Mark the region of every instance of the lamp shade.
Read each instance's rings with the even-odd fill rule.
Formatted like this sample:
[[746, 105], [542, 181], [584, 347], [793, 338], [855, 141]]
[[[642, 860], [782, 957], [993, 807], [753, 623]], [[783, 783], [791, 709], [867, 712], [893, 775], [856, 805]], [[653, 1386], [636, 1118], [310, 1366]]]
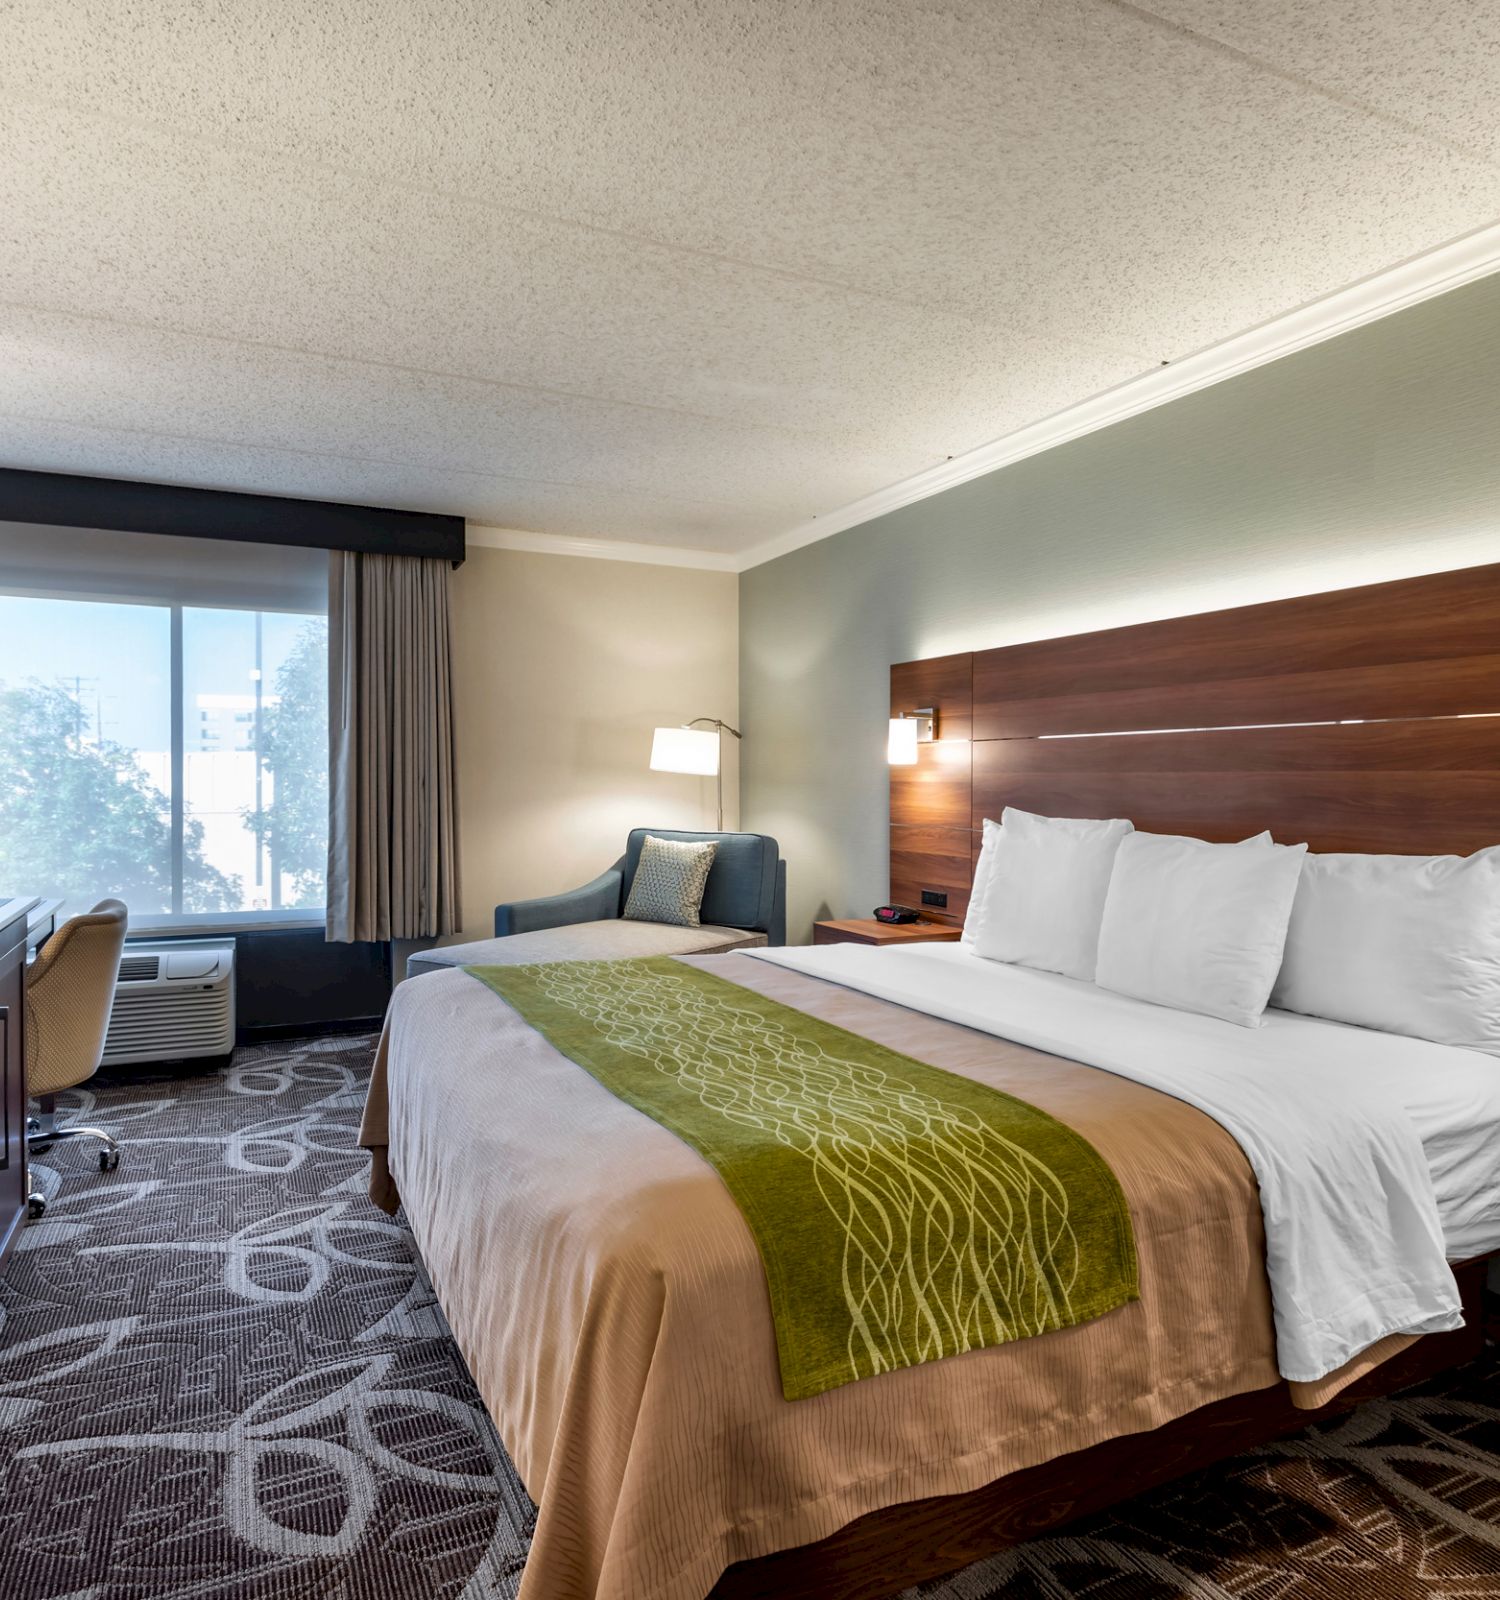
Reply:
[[719, 736], [717, 731], [679, 727], [657, 727], [654, 733], [650, 764], [651, 770], [700, 775], [715, 775], [719, 769]]
[[888, 740], [888, 764], [893, 765], [914, 765], [918, 759], [918, 720], [912, 717], [890, 718]]

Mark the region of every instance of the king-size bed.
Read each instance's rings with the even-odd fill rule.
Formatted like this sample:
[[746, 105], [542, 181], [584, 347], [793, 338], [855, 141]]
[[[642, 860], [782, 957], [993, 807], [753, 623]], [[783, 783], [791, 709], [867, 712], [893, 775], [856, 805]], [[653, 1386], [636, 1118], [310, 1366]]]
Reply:
[[[1297, 1416], [1475, 1353], [1482, 1261], [1500, 1246], [1500, 1060], [1483, 1052], [1276, 1009], [1248, 1028], [944, 944], [889, 951], [834, 947], [539, 969], [444, 970], [401, 985], [386, 1023], [363, 1127], [377, 1203], [403, 1209], [450, 1326], [539, 1513], [523, 1600], [698, 1600], [709, 1594], [881, 1595], [1080, 1508], [1149, 1480], [1294, 1424]], [[893, 708], [935, 700], [966, 762], [936, 761], [893, 789], [893, 876], [977, 853], [979, 821], [1010, 797], [1062, 816], [1133, 816], [1141, 829], [1231, 840], [1260, 828], [1328, 850], [1471, 850], [1498, 839], [1500, 665], [1484, 646], [1500, 613], [1500, 574], [1485, 568], [1464, 583], [1429, 579], [1097, 636], [1096, 661], [1115, 660], [1087, 715], [1102, 726], [1080, 794], [1079, 752], [1039, 789], [1036, 729], [984, 728], [978, 685], [1004, 681], [1009, 718], [1027, 669], [1051, 727], [1091, 672], [1076, 640], [1056, 641], [1066, 687], [1034, 645], [1007, 676], [975, 656], [893, 670]], [[1064, 1241], [1071, 1272], [1092, 1251], [1106, 1286], [1085, 1305], [1045, 1308], [1034, 1327], [964, 1328], [904, 1355], [860, 1332], [850, 1372], [794, 1380], [783, 1276], [802, 1272], [841, 1286], [861, 1327], [872, 1287], [907, 1270], [905, 1260], [872, 1260], [868, 1233], [821, 1234], [752, 1189], [738, 1145], [717, 1157], [669, 1109], [652, 1116], [578, 1044], [577, 1017], [628, 1056], [713, 1066], [699, 1097], [742, 1127], [765, 1109], [743, 1082], [794, 1049], [867, 1086], [903, 1063], [1041, 1119], [1047, 1138], [1076, 1140], [1110, 1179], [1092, 1199], [1086, 1160], [990, 1228], [989, 1261]], [[1183, 698], [1183, 652], [1255, 692], [1282, 754], [1248, 764], [1263, 728], [1179, 734], [1186, 781], [1121, 750], [1130, 726], [1205, 729], [1205, 718]], [[1377, 726], [1354, 760], [1348, 721], [1289, 716], [1319, 694], [1364, 719], [1371, 671], [1411, 742], [1402, 766]], [[786, 1125], [763, 1142], [796, 1151], [813, 1114], [777, 1103]], [[1110, 1194], [1128, 1216], [1128, 1239], [1108, 1235]], [[845, 1162], [839, 1204], [865, 1189]], [[864, 1147], [836, 1126], [819, 1149]], [[933, 1234], [926, 1214], [899, 1237]], [[960, 917], [971, 871], [951, 897]], [[1136, 697], [1112, 718], [1110, 694]], [[924, 1081], [897, 1096], [910, 1110]]]

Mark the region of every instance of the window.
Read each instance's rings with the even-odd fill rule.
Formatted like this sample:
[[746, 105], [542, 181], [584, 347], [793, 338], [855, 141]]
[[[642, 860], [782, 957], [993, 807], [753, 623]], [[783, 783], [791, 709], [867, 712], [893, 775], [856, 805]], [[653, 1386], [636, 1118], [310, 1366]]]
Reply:
[[126, 901], [135, 925], [223, 922], [321, 913], [324, 905], [327, 804], [327, 617], [316, 613], [132, 598], [128, 600], [17, 592], [13, 579], [0, 594], [0, 890], [61, 896], [72, 913], [109, 894]]
[[327, 820], [327, 648], [325, 620], [293, 614], [186, 607], [182, 610], [182, 667], [180, 692], [185, 715], [192, 708], [207, 713], [215, 737], [183, 755], [185, 847], [192, 844], [202, 877], [195, 891], [205, 910], [323, 909]]

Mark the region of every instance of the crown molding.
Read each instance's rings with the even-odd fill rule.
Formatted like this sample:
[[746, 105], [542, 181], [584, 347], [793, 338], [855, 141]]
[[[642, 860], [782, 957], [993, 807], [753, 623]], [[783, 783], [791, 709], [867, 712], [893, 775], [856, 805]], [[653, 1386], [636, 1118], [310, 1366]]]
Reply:
[[739, 570], [739, 559], [733, 555], [690, 548], [499, 528], [470, 523], [466, 530], [467, 546], [484, 548], [734, 573]]
[[1499, 222], [1399, 264], [1199, 352], [1149, 372], [963, 454], [797, 526], [737, 554], [681, 547], [469, 525], [466, 540], [471, 546], [728, 572], [743, 572], [965, 482], [1211, 386], [1437, 296], [1500, 270], [1500, 226]]
[[1452, 290], [1500, 269], [1500, 224], [1494, 224], [1390, 268], [1218, 344], [1147, 373], [957, 457], [786, 531], [732, 558], [733, 569], [742, 572], [1020, 460], [1175, 400]]

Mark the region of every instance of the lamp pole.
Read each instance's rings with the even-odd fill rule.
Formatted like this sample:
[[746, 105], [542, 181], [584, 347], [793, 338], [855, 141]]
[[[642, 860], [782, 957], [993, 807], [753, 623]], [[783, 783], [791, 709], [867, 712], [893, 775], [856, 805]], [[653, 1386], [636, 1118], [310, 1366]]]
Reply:
[[738, 740], [742, 740], [742, 733], [727, 723], [717, 718], [699, 717], [683, 725], [690, 728], [703, 724], [708, 724], [716, 730], [718, 735], [718, 754], [716, 780], [717, 784], [717, 831], [723, 832], [723, 736], [726, 731]]

